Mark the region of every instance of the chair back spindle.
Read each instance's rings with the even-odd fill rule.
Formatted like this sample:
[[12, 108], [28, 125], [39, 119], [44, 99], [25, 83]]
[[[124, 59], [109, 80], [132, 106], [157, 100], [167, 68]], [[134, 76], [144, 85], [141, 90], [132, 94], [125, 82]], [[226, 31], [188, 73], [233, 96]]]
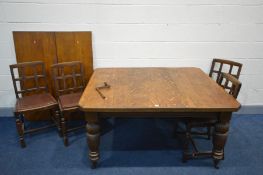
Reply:
[[27, 62], [9, 65], [12, 78], [14, 88], [16, 96], [17, 99], [23, 97], [21, 96], [28, 95], [34, 93], [48, 92], [48, 84], [46, 75], [46, 71], [45, 67], [44, 62], [40, 61], [36, 61], [32, 62]]
[[54, 82], [56, 92], [56, 96], [59, 97], [60, 95], [77, 92], [83, 91], [85, 87], [84, 76], [84, 71], [83, 64], [79, 61], [74, 61], [72, 62], [67, 62], [55, 64], [51, 66], [53, 80]]
[[235, 98], [237, 98], [239, 94], [239, 92], [241, 88], [242, 84], [238, 79], [231, 75], [226, 73], [221, 73], [221, 75], [219, 79], [219, 82], [218, 82], [220, 86], [224, 88], [224, 89], [228, 91], [228, 93], [234, 97]]
[[[220, 76], [221, 73], [224, 72], [229, 74], [233, 76], [238, 79], [240, 75], [242, 67], [242, 64], [237, 62], [232, 61], [223, 59], [213, 59], [212, 64], [209, 75], [211, 78], [215, 78], [216, 82], [218, 83]], [[228, 67], [230, 68], [227, 68]]]

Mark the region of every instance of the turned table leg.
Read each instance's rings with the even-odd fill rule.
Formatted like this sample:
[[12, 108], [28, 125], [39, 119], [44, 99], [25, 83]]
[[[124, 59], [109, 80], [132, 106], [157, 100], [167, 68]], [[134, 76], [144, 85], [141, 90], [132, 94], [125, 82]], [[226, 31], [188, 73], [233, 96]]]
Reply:
[[215, 129], [213, 139], [213, 154], [214, 164], [215, 168], [219, 169], [218, 165], [221, 159], [222, 160], [224, 157], [224, 147], [227, 139], [229, 127], [229, 125], [232, 113], [230, 112], [221, 112], [219, 116], [218, 121], [215, 126]]
[[100, 135], [100, 129], [98, 115], [97, 113], [86, 113], [85, 116], [87, 123], [86, 125], [87, 139], [89, 150], [89, 158], [91, 162], [91, 168], [96, 168], [98, 160], [99, 160], [99, 153]]

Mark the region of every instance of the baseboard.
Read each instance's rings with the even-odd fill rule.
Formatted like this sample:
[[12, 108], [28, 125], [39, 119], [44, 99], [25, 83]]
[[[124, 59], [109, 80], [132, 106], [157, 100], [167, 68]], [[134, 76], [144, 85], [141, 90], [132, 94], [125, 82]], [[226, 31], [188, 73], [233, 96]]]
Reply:
[[0, 117], [10, 117], [14, 116], [13, 112], [13, 108], [9, 107], [0, 107]]
[[240, 111], [235, 112], [235, 114], [263, 114], [263, 105], [246, 105], [242, 106], [239, 110]]
[[[245, 105], [240, 108], [238, 112], [235, 112], [235, 114], [263, 114], [263, 105]], [[13, 115], [13, 108], [7, 107], [0, 107], [0, 117], [12, 117]]]

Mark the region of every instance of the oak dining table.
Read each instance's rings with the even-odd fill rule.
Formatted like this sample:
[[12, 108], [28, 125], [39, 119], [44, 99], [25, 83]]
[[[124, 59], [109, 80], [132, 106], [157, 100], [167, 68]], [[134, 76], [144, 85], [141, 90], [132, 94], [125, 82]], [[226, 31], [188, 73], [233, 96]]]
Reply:
[[100, 120], [101, 114], [106, 113], [113, 117], [118, 117], [123, 118], [127, 117], [134, 118], [140, 117], [163, 118], [169, 118], [194, 117], [199, 118], [206, 117], [216, 117], [217, 119], [213, 133], [213, 146], [212, 153], [213, 160], [215, 167], [223, 159], [224, 155], [223, 151], [227, 140], [230, 121], [233, 112], [240, 108], [240, 103], [230, 95], [205, 73], [200, 68], [190, 67], [166, 68], [156, 67], [144, 67], [142, 68], [101, 68], [95, 69], [83, 93], [79, 102], [79, 108], [85, 112], [87, 140], [89, 151], [89, 158], [91, 162], [91, 167], [96, 168], [100, 155], [99, 151], [100, 139]]

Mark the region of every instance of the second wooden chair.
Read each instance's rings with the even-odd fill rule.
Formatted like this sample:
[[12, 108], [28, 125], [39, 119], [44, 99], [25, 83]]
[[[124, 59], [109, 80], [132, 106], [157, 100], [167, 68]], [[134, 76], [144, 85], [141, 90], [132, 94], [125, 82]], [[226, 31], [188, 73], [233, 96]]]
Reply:
[[66, 114], [70, 114], [74, 112], [79, 111], [78, 103], [83, 91], [85, 87], [84, 74], [84, 70], [83, 65], [82, 63], [78, 61], [73, 61], [75, 62], [67, 62], [55, 64], [51, 66], [52, 72], [52, 77], [54, 81], [54, 84], [59, 105], [61, 115], [61, 119], [60, 121], [62, 130], [62, 134], [65, 147], [66, 146], [68, 146], [68, 140], [67, 133], [70, 132], [74, 131], [81, 128], [82, 128], [86, 127], [83, 125], [71, 128], [71, 129], [68, 128], [66, 122]]
[[[210, 69], [209, 76], [213, 79], [220, 85], [219, 79], [222, 72], [223, 73], [227, 73], [231, 75], [237, 79], [239, 79], [242, 68], [242, 64], [234, 61], [224, 59], [214, 58]], [[192, 127], [190, 128], [201, 127], [205, 127], [207, 128], [207, 132], [192, 132], [192, 134], [197, 135], [207, 135], [208, 139], [210, 139], [211, 132], [213, 123], [214, 123], [214, 119], [209, 119], [198, 122], [197, 121], [188, 125]], [[225, 89], [230, 89], [230, 86], [226, 86]]]
[[[194, 127], [192, 126], [195, 122], [194, 120], [190, 120], [188, 123], [186, 120], [186, 142], [184, 146], [183, 156], [183, 160], [184, 162], [189, 159], [201, 156], [212, 156], [212, 151], [199, 151], [196, 144], [193, 139], [192, 137], [192, 133], [191, 129]], [[218, 84], [223, 88], [231, 95], [235, 98], [237, 98], [242, 85], [240, 81], [238, 80], [233, 76], [229, 74], [225, 73], [221, 73], [221, 75], [218, 80]], [[205, 125], [207, 123], [210, 125], [215, 124], [213, 123], [217, 122], [216, 115], [215, 118], [209, 118], [198, 121], [196, 121], [196, 123]], [[189, 143], [191, 143], [193, 147], [193, 150], [190, 154], [188, 148], [189, 147]]]
[[242, 64], [234, 61], [222, 59], [214, 58], [212, 62], [211, 68], [209, 74], [209, 76], [213, 79], [218, 83], [220, 76], [220, 75], [222, 72], [227, 73], [233, 76], [238, 79], [239, 79], [240, 74], [242, 69]]

